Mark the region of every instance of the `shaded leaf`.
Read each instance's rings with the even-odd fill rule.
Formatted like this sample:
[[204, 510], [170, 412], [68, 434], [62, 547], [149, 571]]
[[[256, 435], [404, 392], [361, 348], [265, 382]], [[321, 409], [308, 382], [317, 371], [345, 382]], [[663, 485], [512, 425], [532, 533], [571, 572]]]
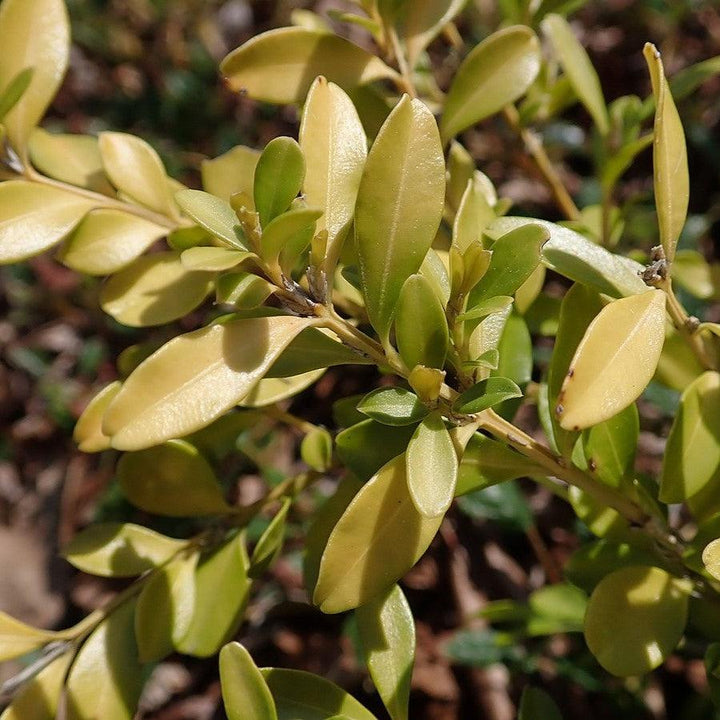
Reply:
[[195, 271], [220, 272], [234, 268], [245, 261], [257, 259], [256, 254], [237, 250], [232, 250], [228, 248], [199, 246], [189, 248], [183, 251], [180, 258], [184, 269]]
[[[263, 231], [261, 253], [264, 259], [271, 263], [277, 262], [283, 252], [287, 250], [295, 250], [290, 253], [293, 261], [289, 264], [294, 265], [300, 254], [309, 244], [315, 231], [316, 220], [321, 216], [322, 211], [314, 208], [300, 208], [292, 209], [279, 215], [269, 222]], [[286, 262], [282, 263], [288, 275], [291, 269]]]
[[220, 676], [224, 706], [229, 720], [277, 720], [278, 716], [272, 696], [263, 676], [246, 649], [240, 643], [234, 642], [225, 646], [220, 653]]
[[533, 515], [527, 502], [516, 482], [509, 480], [499, 484], [495, 484], [463, 496], [458, 499], [458, 505], [462, 511], [471, 517], [478, 519], [486, 519], [499, 522], [516, 531], [525, 532], [533, 525]]
[[16, 105], [28, 88], [31, 82], [34, 72], [33, 67], [27, 67], [19, 72], [0, 93], [0, 123], [4, 119], [8, 112]]
[[406, 45], [408, 65], [411, 69], [415, 67], [423, 51], [442, 30], [462, 9], [466, 4], [468, 0], [431, 0], [427, 2], [406, 2], [401, 22], [401, 33]]
[[258, 408], [273, 404], [294, 396], [306, 389], [320, 378], [326, 370], [319, 369], [288, 377], [266, 377], [260, 380], [238, 404], [243, 407], [251, 407]]
[[285, 528], [287, 515], [292, 503], [291, 498], [285, 498], [280, 508], [259, 539], [252, 553], [248, 575], [252, 578], [258, 578], [266, 571], [280, 551], [284, 540]]
[[37, 650], [59, 638], [57, 633], [36, 628], [26, 624], [0, 611], [0, 662], [24, 655], [32, 651]]
[[[255, 168], [261, 153], [257, 150], [246, 146], [239, 145], [220, 156], [209, 160], [203, 160], [201, 167], [202, 183], [205, 191], [229, 203], [232, 195], [238, 193], [243, 193], [250, 198], [252, 198]], [[248, 209], [254, 210], [254, 206]]]
[[69, 652], [54, 661], [24, 685], [13, 699], [11, 703], [0, 716], [0, 720], [56, 720], [61, 693], [63, 689], [66, 674], [73, 656]]
[[110, 438], [102, 432], [102, 418], [107, 408], [121, 388], [121, 381], [115, 381], [104, 388], [91, 400], [76, 423], [73, 433], [73, 439], [81, 451], [86, 453], [99, 452], [110, 448]]
[[327, 472], [331, 466], [332, 462], [332, 446], [333, 442], [332, 437], [326, 429], [321, 427], [317, 427], [304, 436], [301, 446], [301, 456], [303, 461], [313, 469], [319, 472]]
[[562, 716], [558, 707], [549, 694], [539, 688], [528, 686], [523, 690], [520, 702], [518, 720], [562, 720]]
[[452, 245], [463, 254], [473, 242], [482, 240], [482, 234], [485, 229], [495, 218], [495, 213], [487, 197], [484, 184], [477, 176], [473, 176], [468, 182], [460, 201], [453, 225]]
[[513, 381], [502, 377], [492, 377], [481, 381], [462, 393], [454, 402], [453, 409], [457, 412], [463, 414], [471, 414], [478, 413], [506, 400], [522, 396], [522, 391]]

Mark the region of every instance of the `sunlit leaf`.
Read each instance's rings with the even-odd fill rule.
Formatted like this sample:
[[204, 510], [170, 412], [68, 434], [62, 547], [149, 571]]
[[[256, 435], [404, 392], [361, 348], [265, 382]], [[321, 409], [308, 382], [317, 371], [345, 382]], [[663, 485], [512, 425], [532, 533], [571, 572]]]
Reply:
[[357, 410], [380, 423], [396, 426], [410, 425], [419, 422], [427, 415], [428, 411], [415, 394], [403, 388], [395, 387], [383, 387], [372, 391], [358, 403]]
[[702, 561], [705, 568], [715, 579], [720, 579], [720, 539], [716, 539], [709, 543], [704, 549], [702, 555]]
[[[270, 263], [277, 262], [284, 250], [294, 248], [297, 252], [291, 253], [294, 261], [310, 242], [315, 231], [316, 221], [322, 214], [321, 210], [314, 208], [295, 208], [281, 214], [268, 223], [263, 231], [261, 253], [264, 259]], [[286, 267], [288, 274], [290, 269]]]
[[259, 159], [255, 170], [253, 190], [255, 204], [263, 229], [275, 218], [288, 210], [292, 201], [299, 193], [304, 180], [306, 167], [302, 150], [296, 141], [288, 137], [277, 137], [266, 145]]
[[534, 81], [540, 69], [541, 58], [538, 38], [530, 28], [523, 26], [513, 26], [495, 32], [474, 48], [459, 67], [447, 96], [441, 124], [442, 139], [446, 143], [461, 131], [497, 112], [523, 95]]
[[246, 649], [236, 641], [225, 646], [220, 653], [220, 675], [224, 705], [229, 720], [277, 720], [278, 716], [272, 696], [265, 680]]
[[397, 77], [397, 73], [376, 57], [356, 45], [334, 34], [302, 28], [280, 28], [263, 33], [253, 38], [227, 56], [222, 62], [220, 68], [234, 90], [246, 92], [252, 98], [274, 103], [303, 103], [315, 77], [321, 75], [345, 89], [380, 79]]
[[102, 432], [102, 418], [107, 408], [120, 389], [121, 385], [120, 381], [115, 381], [104, 388], [91, 400], [76, 423], [73, 433], [73, 438], [82, 452], [98, 452], [110, 448], [110, 438]]
[[0, 123], [4, 119], [8, 112], [16, 105], [28, 88], [32, 80], [34, 72], [34, 68], [28, 67], [19, 72], [0, 92]]
[[0, 611], [0, 662], [24, 655], [29, 652], [36, 650], [57, 639], [57, 633], [32, 627]]
[[258, 259], [256, 254], [222, 247], [199, 246], [189, 248], [183, 251], [180, 258], [182, 264], [186, 269], [213, 272], [220, 272], [234, 268], [245, 261]]
[[503, 377], [491, 377], [476, 384], [460, 395], [456, 400], [453, 407], [455, 411], [464, 414], [471, 414], [478, 413], [506, 400], [522, 396], [522, 391], [513, 381]]
[[285, 400], [298, 394], [317, 381], [325, 373], [324, 368], [310, 371], [289, 377], [263, 377], [253, 388], [238, 404], [243, 407], [250, 407], [259, 408]]
[[201, 168], [203, 188], [207, 192], [229, 203], [230, 199], [233, 194], [241, 192], [252, 198], [253, 185], [255, 168], [261, 153], [255, 149], [240, 145], [233, 148], [219, 157], [202, 162]]
[[355, 217], [356, 246], [360, 264], [365, 302], [371, 322], [383, 340], [387, 341], [396, 304], [403, 284], [407, 278], [418, 270], [434, 238], [441, 219], [445, 189], [445, 170], [439, 135], [434, 118], [423, 103], [405, 96], [394, 109], [379, 133], [368, 156], [358, 195]]
[[495, 218], [495, 213], [487, 198], [485, 190], [482, 183], [478, 178], [473, 176], [468, 182], [460, 201], [453, 225], [453, 233], [452, 244], [463, 254], [474, 241], [481, 240], [483, 231]]
[[318, 472], [327, 472], [332, 464], [332, 448], [333, 442], [332, 437], [326, 428], [316, 427], [304, 437], [300, 448], [302, 460], [310, 467]]
[[0, 716], [0, 720], [56, 720], [58, 707], [67, 671], [72, 659], [72, 653], [66, 653], [49, 665], [23, 686], [12, 702]]
[[175, 197], [178, 204], [183, 211], [208, 232], [221, 240], [230, 247], [240, 250], [247, 250], [244, 237], [238, 219], [229, 202], [206, 192], [188, 189], [179, 191]]

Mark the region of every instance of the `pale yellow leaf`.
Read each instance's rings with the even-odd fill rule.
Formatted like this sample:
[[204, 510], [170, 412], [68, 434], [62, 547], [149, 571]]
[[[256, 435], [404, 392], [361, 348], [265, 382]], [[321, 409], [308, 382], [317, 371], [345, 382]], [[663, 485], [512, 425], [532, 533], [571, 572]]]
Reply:
[[86, 453], [99, 452], [110, 448], [110, 438], [102, 432], [102, 418], [108, 406], [120, 390], [122, 384], [118, 381], [114, 381], [104, 388], [91, 400], [76, 423], [73, 434], [73, 438], [81, 451]]
[[275, 378], [271, 377], [261, 379], [255, 386], [238, 404], [242, 407], [262, 407], [279, 402], [300, 393], [319, 379], [324, 373], [326, 369], [322, 368], [286, 378]]
[[249, 209], [254, 210], [254, 204], [252, 199], [255, 168], [261, 153], [255, 149], [240, 145], [233, 148], [219, 157], [202, 162], [201, 168], [203, 187], [205, 191], [228, 202], [233, 194], [243, 192], [248, 197]]
[[29, 652], [40, 648], [58, 638], [56, 633], [32, 627], [0, 611], [0, 662], [23, 655]]
[[49, 665], [23, 687], [4, 712], [0, 716], [0, 720], [55, 720], [61, 692], [64, 685], [65, 677], [72, 658], [72, 653], [66, 653]]

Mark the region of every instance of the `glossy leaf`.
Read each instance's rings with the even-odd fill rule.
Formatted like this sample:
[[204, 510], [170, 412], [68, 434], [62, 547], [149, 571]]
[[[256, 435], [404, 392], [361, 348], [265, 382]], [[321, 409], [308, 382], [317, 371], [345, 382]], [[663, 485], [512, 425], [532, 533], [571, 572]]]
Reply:
[[303, 186], [303, 192], [309, 206], [321, 208], [324, 215], [318, 220], [317, 231], [328, 230], [328, 241], [323, 267], [327, 275], [331, 278], [352, 220], [354, 207], [367, 154], [367, 142], [363, 128], [353, 103], [341, 88], [322, 77], [318, 77], [311, 88], [305, 103], [300, 131], [300, 146], [307, 161], [307, 170]]
[[458, 316], [457, 320], [462, 321], [477, 320], [482, 319], [492, 314], [506, 311], [513, 303], [513, 298], [509, 296], [498, 295], [498, 296], [488, 298], [480, 301], [469, 310]]
[[105, 170], [110, 180], [117, 189], [143, 205], [163, 215], [177, 218], [177, 210], [172, 198], [164, 167], [157, 153], [147, 142], [130, 134], [114, 132], [103, 132], [99, 138], [99, 146]]
[[403, 284], [398, 300], [395, 319], [396, 342], [402, 359], [406, 366], [411, 369], [418, 365], [435, 368], [443, 368], [449, 344], [449, 331], [444, 309], [431, 284], [423, 275], [413, 274]]
[[[439, 527], [442, 517], [430, 518], [423, 517], [414, 506], [407, 484], [405, 455], [401, 455], [387, 463], [365, 485], [354, 498], [330, 535], [321, 561], [318, 581], [314, 594], [314, 601], [325, 613], [335, 613], [354, 608], [366, 602], [389, 587], [407, 572], [424, 553]], [[393, 548], [392, 555], [386, 551], [389, 547]]]
[[178, 558], [159, 569], [147, 580], [138, 598], [134, 622], [139, 659], [143, 662], [152, 662], [160, 660], [172, 653], [175, 647], [175, 641], [183, 636], [189, 627], [193, 617], [192, 613], [194, 604], [194, 572], [197, 555], [186, 558]]
[[187, 189], [178, 192], [174, 197], [182, 210], [210, 234], [221, 240], [231, 248], [242, 250], [247, 250], [244, 237], [237, 216], [228, 201], [214, 196], [206, 192]]
[[123, 325], [134, 327], [144, 327], [165, 324], [186, 315], [200, 304], [211, 291], [213, 276], [208, 272], [187, 270], [181, 261], [179, 251], [168, 251], [139, 257], [132, 263], [112, 276], [103, 286], [100, 293], [100, 303], [103, 310]]
[[113, 611], [92, 633], [82, 646], [72, 666], [67, 683], [67, 720], [93, 720], [98, 717], [107, 720], [131, 720], [134, 716], [144, 680], [142, 668], [138, 659], [134, 628], [135, 601], [126, 601]]
[[0, 12], [0, 91], [5, 91], [10, 83], [26, 68], [34, 68], [30, 84], [18, 102], [3, 120], [9, 142], [24, 157], [28, 137], [42, 117], [59, 88], [68, 65], [70, 50], [70, 27], [65, 3], [61, 0], [3, 0]]
[[168, 233], [168, 229], [131, 214], [112, 209], [97, 209], [88, 213], [65, 243], [58, 254], [58, 259], [73, 270], [90, 275], [107, 275], [118, 272], [143, 253], [154, 243]]
[[494, 114], [523, 95], [534, 81], [539, 71], [541, 62], [540, 47], [537, 37], [530, 28], [523, 26], [514, 26], [495, 32], [474, 48], [459, 67], [447, 96], [441, 124], [442, 137], [445, 144], [461, 131]]
[[63, 557], [75, 567], [90, 574], [108, 577], [131, 577], [139, 575], [160, 565], [171, 559], [186, 543], [182, 541], [167, 537], [147, 528], [135, 524], [110, 522], [94, 524], [77, 534], [63, 550]]
[[185, 435], [207, 425], [246, 397], [296, 335], [313, 323], [303, 318], [280, 316], [274, 317], [240, 319], [218, 324], [176, 337], [151, 356], [132, 373], [108, 409], [103, 424], [103, 431], [112, 437], [113, 447], [125, 450], [136, 450], [156, 445], [168, 439]]
[[550, 238], [542, 248], [542, 257], [547, 266], [572, 280], [591, 286], [603, 293], [616, 297], [621, 297], [645, 292], [647, 287], [639, 275], [643, 268], [640, 264], [630, 259], [612, 253], [576, 232], [570, 229], [542, 220], [517, 217], [502, 217], [493, 222], [487, 232], [492, 237], [497, 238], [517, 227], [532, 223], [546, 228], [550, 234]]
[[114, 192], [105, 175], [97, 138], [89, 135], [61, 134], [53, 134], [37, 127], [30, 136], [28, 147], [31, 161], [34, 167], [45, 175], [60, 181], [106, 194], [113, 194]]
[[0, 611], [0, 662], [24, 655], [32, 651], [37, 650], [57, 639], [57, 633], [32, 627]]
[[608, 113], [598, 76], [585, 49], [576, 38], [568, 22], [561, 16], [557, 14], [549, 14], [544, 19], [542, 25], [544, 31], [549, 37], [564, 72], [568, 78], [575, 93], [591, 115], [600, 134], [606, 136], [610, 129]]
[[248, 577], [249, 560], [246, 552], [244, 534], [238, 533], [218, 549], [201, 558], [195, 569], [192, 618], [184, 635], [174, 639], [175, 648], [180, 652], [198, 657], [208, 657], [216, 654], [222, 645], [234, 636], [242, 622], [251, 587], [251, 581]]
[[4, 119], [8, 112], [16, 105], [28, 88], [32, 80], [34, 69], [31, 67], [27, 67], [19, 72], [0, 92], [0, 123]]
[[686, 220], [689, 197], [689, 177], [687, 159], [687, 152], [683, 128], [665, 76], [662, 60], [659, 51], [648, 42], [643, 50], [649, 68], [656, 105], [653, 148], [654, 182], [655, 198], [661, 242], [668, 260], [672, 263], [678, 239]]
[[527, 686], [523, 691], [521, 698], [519, 710], [518, 720], [562, 720], [562, 716], [558, 707], [549, 695], [544, 690], [535, 687]]
[[720, 375], [716, 372], [705, 372], [687, 387], [682, 395], [680, 407], [673, 423], [664, 453], [660, 495], [662, 501], [668, 503], [683, 502], [707, 487], [714, 487], [720, 479]]
[[254, 99], [283, 104], [300, 104], [304, 101], [313, 81], [317, 76], [322, 75], [346, 90], [350, 88], [384, 78], [395, 78], [397, 73], [376, 57], [356, 45], [334, 34], [302, 28], [282, 28], [269, 31], [256, 36], [231, 53], [222, 62], [220, 68], [233, 90], [245, 92]]
[[357, 406], [358, 411], [378, 422], [383, 424], [397, 426], [411, 425], [420, 421], [428, 414], [427, 408], [421, 403], [416, 395], [408, 390], [397, 387], [386, 387], [374, 390], [364, 397]]
[[369, 670], [374, 683], [392, 720], [408, 720], [408, 708], [412, 670], [415, 652], [415, 627], [412, 612], [399, 586], [395, 585], [391, 590], [357, 609], [355, 614], [357, 621], [360, 640]]
[[295, 720], [300, 717], [304, 720], [327, 720], [338, 715], [344, 716], [350, 720], [376, 720], [373, 715], [348, 693], [330, 681], [308, 672], [278, 668], [262, 668], [261, 672], [269, 688], [276, 705], [279, 720]]
[[[219, 157], [202, 162], [201, 168], [203, 188], [207, 192], [229, 203], [232, 195], [236, 193], [243, 193], [252, 199], [252, 194], [255, 168], [261, 153], [255, 149], [240, 145], [233, 148]], [[254, 206], [249, 209], [254, 211]]]
[[278, 716], [270, 690], [262, 675], [246, 649], [240, 643], [234, 642], [225, 646], [220, 653], [220, 676], [224, 706], [229, 720], [277, 720]]
[[468, 182], [460, 201], [453, 225], [452, 245], [463, 254], [473, 242], [481, 240], [483, 231], [495, 218], [495, 213], [487, 198], [484, 186], [479, 177], [473, 176]]
[[705, 568], [715, 579], [720, 579], [720, 539], [717, 539], [710, 542], [704, 549], [702, 555], [702, 561]]
[[95, 206], [94, 202], [68, 191], [20, 180], [13, 180], [0, 183], [0, 263], [5, 264], [18, 262], [43, 252], [59, 242], [75, 228], [87, 212]]
[[122, 455], [117, 467], [117, 476], [124, 493], [133, 504], [148, 512], [170, 516], [194, 516], [229, 512], [230, 508], [224, 499], [222, 490], [210, 465], [193, 446], [183, 440], [170, 440], [164, 444]]
[[686, 581], [675, 578], [660, 568], [639, 565], [620, 569], [610, 574], [597, 585], [589, 601], [585, 621], [585, 638], [588, 646], [599, 662], [610, 673], [620, 676], [640, 675], [658, 667], [675, 648], [682, 636], [687, 618], [689, 588]]
[[260, 380], [238, 404], [243, 407], [259, 408], [285, 400], [298, 394], [317, 381], [324, 374], [324, 369], [310, 371], [290, 377], [266, 377]]
[[453, 500], [458, 472], [458, 459], [453, 442], [440, 413], [434, 412], [424, 419], [417, 428], [408, 445], [406, 456], [406, 468], [408, 487], [415, 507], [424, 517], [433, 518], [444, 515]]
[[665, 294], [655, 289], [645, 293], [614, 301], [605, 307], [591, 323], [577, 349], [558, 397], [558, 404], [555, 410], [562, 428], [575, 430], [589, 427], [612, 417], [634, 402], [651, 380], [659, 359], [665, 335]]
[[56, 720], [59, 703], [65, 680], [66, 673], [73, 657], [69, 652], [54, 661], [24, 685], [13, 699], [11, 703], [0, 716], [0, 720]]
[[83, 453], [99, 452], [110, 448], [110, 438], [102, 432], [102, 418], [108, 406], [120, 390], [121, 385], [120, 381], [115, 381], [104, 388], [91, 400], [76, 423], [73, 433], [73, 439]]
[[[317, 220], [321, 215], [322, 211], [314, 208], [295, 208], [281, 214], [268, 223], [263, 231], [261, 253], [264, 259], [270, 263], [277, 262], [283, 251], [295, 249], [291, 254], [293, 261], [290, 265], [294, 265], [299, 255], [309, 244], [314, 234]], [[287, 263], [283, 263], [289, 275], [290, 268]]]
[[475, 414], [492, 407], [499, 403], [512, 398], [522, 397], [522, 391], [513, 381], [502, 377], [491, 377], [478, 383], [460, 395], [456, 400], [453, 407], [456, 412], [464, 414]]
[[383, 341], [387, 340], [400, 291], [405, 280], [419, 269], [430, 247], [440, 222], [444, 203], [445, 183], [444, 161], [435, 119], [422, 102], [403, 97], [382, 127], [369, 154], [360, 185], [355, 215], [355, 239], [361, 269], [363, 292], [370, 320]]
[[287, 515], [292, 503], [291, 498], [285, 498], [279, 510], [275, 515], [259, 539], [253, 551], [250, 561], [249, 576], [253, 578], [258, 578], [266, 571], [281, 549], [284, 538]]
[[255, 204], [263, 229], [275, 218], [285, 212], [300, 191], [305, 175], [305, 160], [301, 149], [296, 141], [288, 137], [278, 137], [266, 145], [259, 159], [255, 170], [253, 190]]

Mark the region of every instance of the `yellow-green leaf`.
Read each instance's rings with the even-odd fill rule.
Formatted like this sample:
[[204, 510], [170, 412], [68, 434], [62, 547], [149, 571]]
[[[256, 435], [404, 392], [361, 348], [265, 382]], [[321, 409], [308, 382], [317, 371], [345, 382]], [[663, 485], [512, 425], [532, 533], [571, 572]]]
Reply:
[[346, 89], [381, 79], [397, 77], [397, 73], [376, 57], [354, 44], [334, 34], [295, 27], [271, 30], [253, 38], [231, 53], [222, 62], [220, 68], [233, 90], [244, 91], [252, 98], [278, 104], [302, 104], [314, 79], [320, 75]]
[[27, 682], [0, 716], [0, 720], [56, 720], [58, 707], [67, 671], [73, 658], [71, 653], [67, 653], [54, 661], [33, 678]]
[[165, 169], [156, 151], [145, 141], [131, 134], [115, 132], [103, 132], [99, 138], [99, 146], [105, 171], [113, 185], [122, 193], [132, 198], [141, 204], [159, 213], [176, 219], [178, 215], [172, 196]]
[[236, 641], [225, 646], [220, 653], [220, 675], [224, 705], [229, 720], [277, 720], [278, 716], [272, 696], [263, 676], [246, 649]]
[[143, 362], [130, 376], [108, 409], [104, 419], [103, 431], [112, 437], [113, 448], [135, 450], [152, 446], [176, 437], [181, 437], [207, 425], [246, 397], [296, 335], [314, 323], [309, 319], [286, 316], [240, 319], [218, 324], [176, 337]]
[[452, 244], [463, 254], [473, 242], [481, 240], [483, 231], [491, 221], [495, 219], [495, 213], [487, 198], [483, 182], [476, 177], [472, 177], [468, 182], [460, 201], [453, 225], [453, 231]]
[[711, 484], [715, 485], [720, 479], [720, 375], [716, 372], [705, 372], [687, 387], [683, 393], [679, 409], [672, 426], [665, 450], [659, 499], [667, 503], [680, 503], [693, 496]]
[[197, 271], [219, 272], [234, 268], [245, 261], [257, 259], [257, 254], [221, 247], [199, 246], [189, 248], [183, 251], [180, 260], [185, 269]]
[[560, 14], [548, 14], [542, 22], [543, 30], [550, 40], [564, 72], [568, 78], [575, 93], [591, 115], [601, 135], [606, 135], [609, 130], [609, 120], [608, 113], [598, 76], [585, 49], [576, 38], [569, 24]]
[[654, 181], [655, 198], [661, 242], [668, 260], [673, 260], [678, 239], [685, 223], [689, 198], [689, 177], [687, 159], [687, 152], [683, 128], [665, 76], [660, 52], [648, 42], [643, 51], [649, 68], [656, 105], [653, 147]]
[[67, 684], [67, 720], [131, 720], [135, 715], [137, 704], [144, 681], [143, 669], [139, 663], [134, 628], [135, 601], [126, 601], [113, 611], [92, 633], [82, 646], [71, 668]]
[[254, 172], [261, 152], [255, 149], [240, 145], [233, 148], [219, 157], [202, 162], [201, 168], [203, 188], [207, 192], [229, 203], [232, 194], [241, 192], [252, 198]]
[[301, 457], [304, 462], [313, 469], [322, 473], [327, 472], [331, 466], [332, 462], [332, 437], [328, 431], [322, 427], [316, 427], [305, 436], [301, 444]]
[[[249, 565], [243, 533], [238, 533], [218, 549], [201, 559], [195, 570], [194, 605], [190, 624], [183, 638], [175, 638], [175, 646], [178, 651], [199, 657], [208, 657], [215, 654], [223, 643], [231, 639], [242, 622], [251, 586], [247, 573]], [[217, 588], [223, 588], [219, 594]]]
[[261, 225], [264, 229], [272, 220], [288, 210], [293, 200], [300, 192], [304, 179], [306, 168], [303, 152], [297, 142], [291, 138], [283, 136], [274, 139], [266, 145], [258, 161], [255, 171], [253, 189], [254, 201]]
[[[30, 85], [34, 72], [34, 68], [28, 67], [19, 72], [0, 92], [0, 124], [11, 109], [16, 105]], [[3, 134], [6, 132], [3, 128]]]
[[0, 611], [0, 662], [17, 657], [38, 649], [58, 638], [56, 633], [32, 627]]
[[339, 86], [329, 82], [323, 77], [318, 77], [311, 88], [304, 108], [300, 132], [300, 145], [308, 164], [302, 191], [309, 206], [321, 208], [323, 215], [318, 222], [317, 231], [327, 230], [328, 236], [326, 255], [323, 266], [328, 278], [332, 275], [353, 217], [354, 207], [367, 154], [367, 142], [363, 128], [353, 103]]
[[242, 407], [264, 407], [281, 401], [294, 396], [306, 389], [320, 378], [325, 373], [325, 367], [289, 377], [266, 377], [260, 380], [253, 388], [239, 403]]
[[588, 603], [585, 619], [585, 638], [589, 648], [602, 666], [612, 674], [620, 676], [641, 675], [659, 666], [678, 644], [684, 631], [687, 618], [689, 590], [688, 582], [675, 578], [660, 568], [637, 565], [620, 569], [607, 576], [597, 585]]
[[209, 193], [196, 190], [185, 189], [178, 192], [175, 196], [177, 202], [182, 210], [210, 234], [220, 239], [231, 248], [242, 250], [247, 250], [238, 218], [228, 201], [214, 196]]
[[568, 430], [582, 429], [611, 418], [636, 400], [651, 380], [661, 354], [665, 333], [665, 294], [657, 289], [611, 302], [595, 317], [578, 346], [559, 394], [555, 410], [562, 428]]
[[113, 209], [96, 209], [87, 214], [58, 253], [58, 258], [67, 266], [79, 272], [91, 275], [108, 275], [119, 271], [139, 256], [155, 242], [167, 234], [169, 229], [125, 212]]
[[33, 68], [33, 75], [29, 86], [19, 101], [7, 115], [3, 121], [10, 143], [21, 156], [25, 155], [27, 139], [44, 114], [60, 85], [68, 64], [70, 48], [70, 27], [64, 0], [3, 0], [0, 9], [0, 92], [4, 91], [20, 72], [28, 68]]
[[253, 578], [261, 577], [280, 552], [284, 538], [286, 519], [292, 502], [290, 498], [285, 498], [279, 510], [275, 515], [259, 539], [252, 553], [248, 575]]
[[77, 534], [63, 550], [63, 557], [75, 567], [90, 574], [108, 577], [131, 577], [139, 575], [164, 563], [177, 553], [186, 543], [182, 541], [167, 537], [147, 528], [135, 524], [110, 522], [108, 523], [96, 523]]
[[187, 270], [181, 261], [181, 251], [168, 251], [140, 257], [108, 279], [100, 291], [100, 302], [102, 309], [120, 323], [133, 327], [144, 327], [163, 324], [182, 317], [198, 306], [212, 290], [213, 275], [208, 272]]
[[527, 26], [512, 26], [495, 32], [474, 48], [459, 67], [447, 96], [441, 126], [443, 142], [447, 142], [464, 129], [497, 112], [523, 95], [534, 81], [539, 71], [541, 63], [540, 44], [534, 32]]
[[[387, 463], [367, 482], [354, 498], [331, 533], [321, 560], [318, 580], [313, 600], [325, 613], [337, 613], [359, 606], [387, 589], [407, 572], [423, 554], [440, 526], [442, 515], [427, 519], [417, 511], [407, 486], [406, 459], [403, 453]], [[393, 548], [393, 552], [388, 554], [388, 548]]]
[[87, 212], [95, 206], [94, 202], [71, 192], [35, 183], [17, 180], [0, 183], [0, 264], [18, 262], [43, 252], [59, 242], [75, 228]]
[[462, 9], [466, 4], [468, 0], [426, 0], [422, 2], [406, 2], [401, 22], [401, 33], [406, 45], [408, 65], [413, 69], [417, 64], [418, 60], [425, 49], [442, 30]]
[[444, 161], [436, 122], [424, 103], [404, 96], [383, 125], [372, 147], [364, 170], [358, 195], [355, 217], [356, 248], [359, 257], [365, 301], [371, 322], [382, 339], [387, 340], [400, 291], [405, 280], [419, 269], [435, 236], [443, 212], [445, 187]]
[[106, 194], [113, 194], [113, 190], [105, 175], [97, 137], [87, 135], [61, 134], [53, 134], [37, 127], [30, 136], [28, 148], [33, 166], [44, 174], [60, 181]]
[[705, 568], [715, 579], [720, 579], [720, 539], [715, 539], [708, 544], [704, 549], [702, 553], [702, 561]]
[[102, 432], [102, 417], [110, 403], [120, 390], [121, 382], [115, 381], [104, 388], [91, 400], [76, 423], [73, 433], [73, 438], [82, 452], [99, 452], [110, 448], [110, 438]]
[[454, 496], [458, 473], [458, 460], [454, 445], [440, 413], [434, 412], [424, 419], [417, 428], [408, 445], [406, 456], [406, 468], [408, 488], [415, 507], [422, 516], [429, 518], [443, 516], [448, 509]]
[[389, 592], [374, 599], [356, 610], [356, 616], [360, 641], [374, 683], [392, 720], [408, 720], [408, 707], [412, 672], [415, 650], [415, 628], [412, 612], [399, 586], [395, 585]]
[[309, 244], [314, 232], [316, 221], [322, 214], [321, 209], [297, 207], [284, 212], [269, 222], [263, 231], [261, 253], [264, 259], [270, 263], [277, 262], [284, 250], [294, 249], [299, 252], [289, 254], [295, 255], [294, 260]]
[[154, 572], [144, 585], [138, 598], [134, 620], [135, 634], [140, 662], [154, 662], [162, 659], [173, 652], [176, 640], [183, 637], [189, 628], [193, 617], [194, 595], [194, 573], [197, 560], [197, 553], [189, 557], [176, 559]]

